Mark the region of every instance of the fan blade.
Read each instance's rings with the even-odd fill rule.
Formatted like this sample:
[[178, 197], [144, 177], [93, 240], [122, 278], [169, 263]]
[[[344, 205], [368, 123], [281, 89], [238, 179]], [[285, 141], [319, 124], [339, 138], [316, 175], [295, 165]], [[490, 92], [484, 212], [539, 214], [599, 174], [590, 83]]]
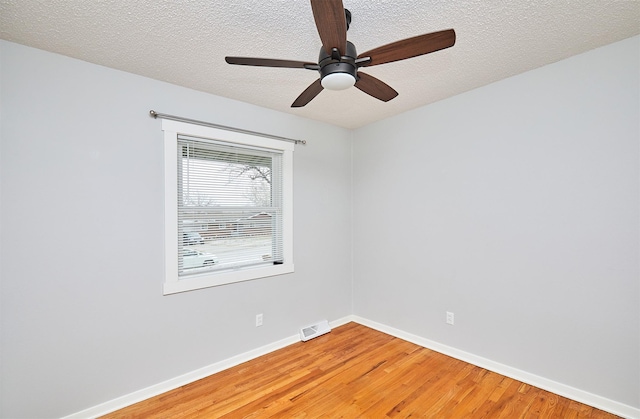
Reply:
[[321, 83], [321, 79], [318, 79], [310, 85], [307, 89], [305, 89], [293, 103], [290, 107], [302, 107], [309, 103], [313, 99], [323, 90]]
[[366, 61], [359, 66], [372, 66], [406, 59], [426, 54], [450, 47], [455, 44], [456, 37], [454, 29], [448, 29], [401, 40], [373, 49], [359, 55], [357, 58], [370, 57], [371, 61]]
[[347, 31], [345, 11], [342, 0], [311, 0], [312, 9], [317, 29], [325, 51], [330, 56], [333, 48], [337, 48], [342, 56], [346, 54], [347, 40]]
[[386, 102], [398, 96], [398, 92], [380, 80], [366, 73], [358, 72], [358, 79], [354, 86], [362, 91], [382, 101]]
[[303, 68], [316, 70], [320, 68], [316, 63], [288, 60], [258, 58], [242, 57], [225, 57], [225, 61], [230, 64], [239, 65], [258, 66], [273, 67], [296, 68]]

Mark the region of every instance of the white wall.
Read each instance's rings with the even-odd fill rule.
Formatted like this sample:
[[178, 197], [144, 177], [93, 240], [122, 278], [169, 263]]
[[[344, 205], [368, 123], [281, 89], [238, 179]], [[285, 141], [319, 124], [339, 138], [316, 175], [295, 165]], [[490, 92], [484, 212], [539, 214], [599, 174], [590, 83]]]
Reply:
[[[323, 318], [333, 320], [351, 314], [350, 169], [350, 131], [178, 87], [0, 40], [1, 145], [0, 149], [1, 251], [1, 417], [61, 417], [296, 334], [300, 327]], [[149, 109], [282, 136], [305, 139], [309, 144], [296, 146], [294, 175], [295, 203], [295, 274], [163, 297], [163, 167], [161, 122], [148, 117]], [[255, 328], [255, 314], [264, 313], [264, 327]]]
[[[359, 129], [354, 135], [354, 314], [633, 407], [640, 408], [640, 294], [639, 251], [640, 131], [639, 37], [632, 38]], [[455, 326], [445, 325], [445, 311], [455, 312]]]

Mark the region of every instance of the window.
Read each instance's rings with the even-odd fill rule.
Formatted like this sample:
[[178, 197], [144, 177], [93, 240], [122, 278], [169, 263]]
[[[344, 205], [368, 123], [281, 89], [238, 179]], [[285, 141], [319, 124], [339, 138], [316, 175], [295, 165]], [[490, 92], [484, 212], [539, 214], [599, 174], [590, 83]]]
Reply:
[[236, 132], [168, 120], [163, 120], [165, 164], [165, 277], [164, 293], [169, 294], [293, 272], [292, 247], [292, 167], [293, 144], [287, 142]]

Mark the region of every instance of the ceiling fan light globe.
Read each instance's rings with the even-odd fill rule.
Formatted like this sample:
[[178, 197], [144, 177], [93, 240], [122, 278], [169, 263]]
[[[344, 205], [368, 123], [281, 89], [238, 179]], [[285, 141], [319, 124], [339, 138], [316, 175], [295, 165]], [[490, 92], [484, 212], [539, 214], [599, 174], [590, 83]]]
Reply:
[[323, 88], [330, 90], [343, 90], [353, 86], [357, 80], [351, 74], [342, 72], [328, 74], [323, 77], [321, 83]]

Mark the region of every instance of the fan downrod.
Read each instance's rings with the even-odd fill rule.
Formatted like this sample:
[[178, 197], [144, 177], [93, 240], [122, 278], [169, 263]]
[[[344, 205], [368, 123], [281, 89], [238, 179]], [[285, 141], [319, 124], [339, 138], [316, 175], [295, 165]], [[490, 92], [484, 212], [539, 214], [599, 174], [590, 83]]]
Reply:
[[345, 8], [345, 14], [346, 22], [347, 32], [350, 26], [351, 20], [352, 20], [351, 13], [348, 9]]

